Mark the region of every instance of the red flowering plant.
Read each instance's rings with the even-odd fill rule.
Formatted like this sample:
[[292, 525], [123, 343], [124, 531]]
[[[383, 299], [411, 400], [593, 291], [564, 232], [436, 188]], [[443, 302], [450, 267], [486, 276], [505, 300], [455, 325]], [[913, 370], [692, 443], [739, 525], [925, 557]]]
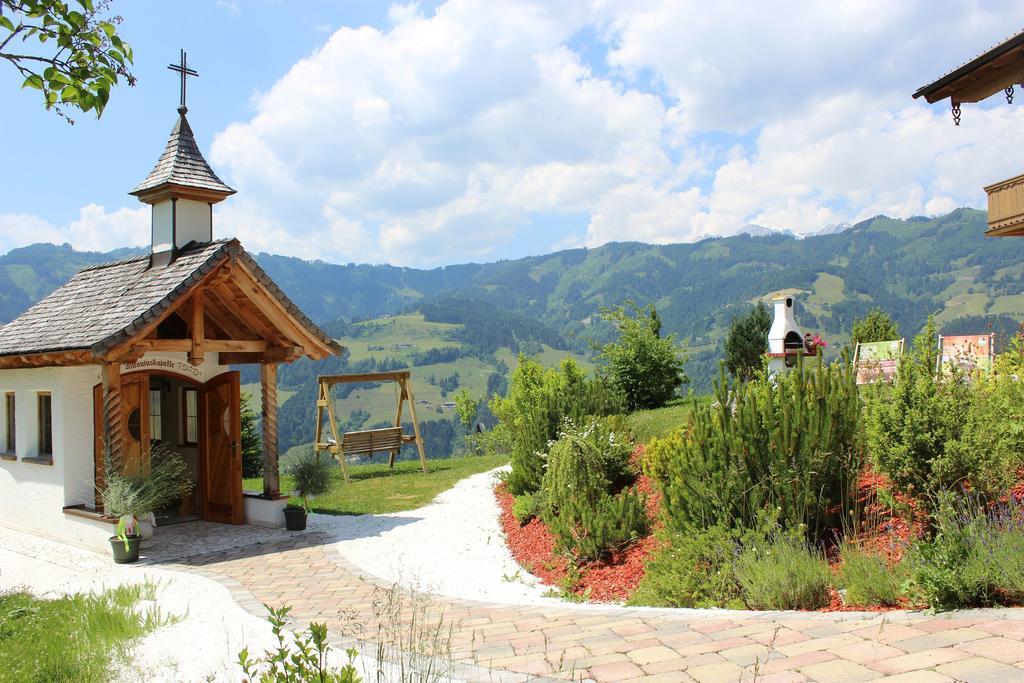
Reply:
[[810, 333], [806, 333], [804, 339], [804, 345], [807, 352], [811, 354], [816, 354], [819, 348], [827, 348], [828, 345], [826, 341], [821, 338], [818, 334], [811, 335]]

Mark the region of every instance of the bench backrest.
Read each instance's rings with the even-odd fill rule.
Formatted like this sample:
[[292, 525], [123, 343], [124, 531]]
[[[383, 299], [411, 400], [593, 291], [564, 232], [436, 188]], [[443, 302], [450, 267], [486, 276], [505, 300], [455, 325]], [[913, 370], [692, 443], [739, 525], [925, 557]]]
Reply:
[[343, 439], [343, 449], [346, 454], [371, 454], [375, 452], [397, 450], [402, 447], [402, 427], [397, 427], [351, 432], [345, 432]]

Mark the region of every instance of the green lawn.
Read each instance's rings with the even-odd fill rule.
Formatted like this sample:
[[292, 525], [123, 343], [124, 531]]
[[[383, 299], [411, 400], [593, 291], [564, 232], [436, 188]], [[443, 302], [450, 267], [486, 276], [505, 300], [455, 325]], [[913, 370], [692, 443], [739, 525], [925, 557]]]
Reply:
[[[450, 488], [458, 481], [468, 476], [495, 468], [507, 462], [507, 456], [469, 456], [456, 458], [428, 460], [429, 472], [424, 475], [420, 470], [418, 461], [401, 461], [391, 470], [384, 464], [349, 466], [351, 482], [345, 485], [338, 468], [337, 477], [329, 493], [314, 500], [312, 506], [314, 512], [330, 514], [374, 514], [405, 511], [421, 507], [429, 503], [440, 493]], [[262, 490], [262, 478], [253, 478], [242, 481], [244, 490]], [[283, 491], [290, 491], [293, 485], [289, 477], [284, 476], [281, 483]]]
[[78, 594], [57, 599], [42, 599], [23, 592], [0, 594], [0, 680], [35, 682], [65, 681], [74, 683], [113, 680], [124, 674], [137, 639], [174, 620], [165, 618], [154, 608], [139, 609], [140, 601], [154, 599], [155, 586], [148, 584], [123, 586], [98, 594]]
[[649, 410], [638, 411], [626, 416], [626, 420], [630, 427], [637, 443], [648, 443], [652, 437], [664, 437], [676, 430], [685, 426], [690, 413], [695, 404], [710, 402], [710, 396], [698, 396], [678, 399], [661, 408]]

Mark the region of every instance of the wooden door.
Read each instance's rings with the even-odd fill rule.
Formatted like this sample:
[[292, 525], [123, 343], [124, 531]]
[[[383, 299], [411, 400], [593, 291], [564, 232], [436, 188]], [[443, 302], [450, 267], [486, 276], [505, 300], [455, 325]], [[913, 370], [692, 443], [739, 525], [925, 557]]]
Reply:
[[121, 467], [124, 474], [135, 474], [148, 469], [150, 446], [150, 427], [148, 394], [149, 384], [149, 373], [141, 372], [123, 375], [121, 379], [121, 392], [125, 439]]
[[203, 388], [203, 441], [200, 454], [201, 463], [200, 472], [202, 507], [202, 518], [209, 521], [238, 524], [244, 521], [242, 493], [241, 461], [240, 386], [238, 372], [226, 372], [209, 381]]

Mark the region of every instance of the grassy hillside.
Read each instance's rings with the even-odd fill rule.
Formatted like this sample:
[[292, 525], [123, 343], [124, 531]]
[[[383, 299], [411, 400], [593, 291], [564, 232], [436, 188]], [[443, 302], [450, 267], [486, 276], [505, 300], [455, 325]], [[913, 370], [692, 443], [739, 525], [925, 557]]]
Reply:
[[[697, 392], [705, 391], [716, 371], [729, 321], [758, 300], [782, 290], [798, 296], [796, 318], [805, 330], [821, 333], [834, 347], [847, 340], [853, 320], [878, 305], [892, 314], [908, 338], [920, 329], [929, 313], [935, 313], [943, 328], [962, 329], [962, 321], [984, 328], [989, 322], [1024, 319], [1024, 239], [984, 237], [985, 212], [962, 208], [943, 217], [900, 220], [877, 216], [840, 233], [799, 239], [781, 234], [710, 239], [691, 244], [656, 245], [621, 243], [488, 264], [468, 264], [425, 270], [387, 266], [339, 265], [260, 253], [257, 260], [295, 302], [351, 349], [347, 359], [295, 364], [283, 373], [284, 388], [299, 392], [283, 405], [311, 392], [315, 374], [364, 367], [415, 366], [417, 398], [428, 401], [422, 416], [447, 419], [440, 381], [459, 372], [459, 383], [476, 394], [500, 384], [493, 376], [506, 376], [519, 350], [540, 355], [551, 364], [571, 350], [580, 354], [589, 339], [606, 340], [612, 331], [597, 316], [599, 309], [630, 298], [641, 304], [656, 302], [666, 331], [688, 341], [691, 359], [687, 369]], [[35, 245], [0, 257], [0, 323], [11, 318], [83, 266], [117, 255], [76, 253], [65, 246]], [[365, 424], [386, 421], [389, 411], [385, 388], [373, 388], [343, 399], [342, 415], [365, 409]], [[464, 352], [451, 362], [415, 363], [414, 354], [449, 346]], [[287, 427], [296, 433], [307, 428], [296, 424]]]

